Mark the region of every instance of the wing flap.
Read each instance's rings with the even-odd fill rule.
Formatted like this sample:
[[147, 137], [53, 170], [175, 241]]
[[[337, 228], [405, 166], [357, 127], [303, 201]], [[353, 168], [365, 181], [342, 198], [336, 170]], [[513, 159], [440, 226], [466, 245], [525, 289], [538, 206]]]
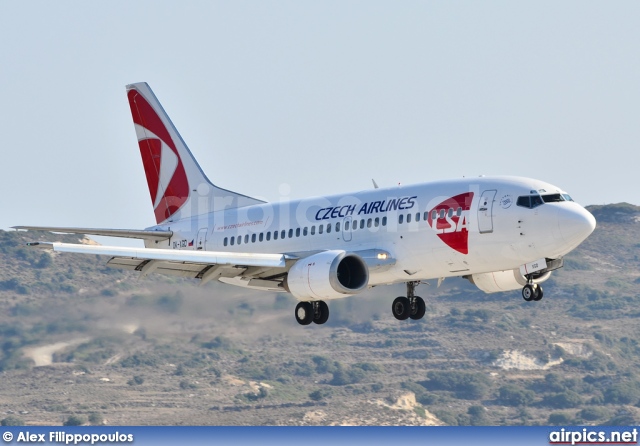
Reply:
[[203, 251], [195, 251], [164, 249], [134, 248], [126, 247], [85, 245], [54, 242], [34, 242], [27, 245], [60, 252], [100, 255], [105, 255], [113, 257], [121, 257], [138, 260], [155, 260], [171, 262], [185, 262], [191, 264], [199, 264], [203, 266], [214, 264], [283, 268], [286, 266], [285, 255], [281, 254], [238, 253]]

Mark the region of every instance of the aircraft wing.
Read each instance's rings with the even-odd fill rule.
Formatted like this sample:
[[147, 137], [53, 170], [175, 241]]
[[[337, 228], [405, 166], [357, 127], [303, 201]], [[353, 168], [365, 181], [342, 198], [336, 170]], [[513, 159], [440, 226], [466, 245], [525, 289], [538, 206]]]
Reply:
[[92, 228], [64, 227], [25, 226], [13, 226], [12, 229], [21, 230], [32, 230], [76, 234], [83, 234], [127, 238], [132, 238], [155, 241], [160, 241], [168, 239], [172, 237], [173, 231], [151, 230], [114, 229]]
[[[279, 280], [297, 258], [282, 254], [244, 253], [138, 248], [107, 246], [84, 245], [55, 242], [31, 242], [29, 246], [61, 252], [111, 256], [106, 265], [113, 267], [130, 270], [140, 271], [143, 277], [152, 272], [201, 279], [201, 285], [213, 279], [242, 277], [251, 286], [282, 291]], [[270, 280], [273, 275], [277, 280]]]

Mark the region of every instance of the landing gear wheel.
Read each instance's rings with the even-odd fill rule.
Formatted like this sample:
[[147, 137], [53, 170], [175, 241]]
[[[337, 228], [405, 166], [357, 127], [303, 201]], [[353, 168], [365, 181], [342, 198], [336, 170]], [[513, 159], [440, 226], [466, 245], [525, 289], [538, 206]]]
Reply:
[[542, 287], [539, 285], [536, 286], [536, 291], [535, 295], [533, 299], [535, 301], [540, 301], [543, 297], [544, 294], [543, 291]]
[[326, 323], [329, 317], [329, 309], [327, 304], [323, 301], [318, 301], [313, 303], [314, 312], [313, 323], [320, 325]]
[[534, 300], [536, 296], [536, 292], [533, 285], [529, 284], [528, 284], [523, 287], [522, 292], [522, 296], [524, 300], [528, 302]]
[[295, 312], [295, 317], [297, 321], [300, 325], [308, 325], [312, 322], [314, 318], [314, 314], [313, 305], [311, 302], [300, 302], [296, 305]]
[[399, 320], [406, 320], [410, 316], [411, 312], [411, 307], [410, 302], [408, 298], [403, 296], [400, 296], [395, 299], [392, 305], [392, 312], [395, 318]]
[[411, 312], [409, 317], [414, 320], [418, 320], [422, 318], [425, 314], [426, 310], [426, 306], [424, 301], [420, 296], [415, 296], [414, 299], [413, 305], [411, 305]]

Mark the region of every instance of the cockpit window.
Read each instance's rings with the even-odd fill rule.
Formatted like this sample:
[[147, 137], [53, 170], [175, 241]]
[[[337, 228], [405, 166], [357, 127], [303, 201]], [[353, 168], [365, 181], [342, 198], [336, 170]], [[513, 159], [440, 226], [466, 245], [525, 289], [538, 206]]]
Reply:
[[518, 197], [517, 202], [517, 206], [523, 207], [527, 208], [532, 209], [543, 204], [544, 203], [542, 199], [539, 195], [532, 195], [528, 196], [522, 196]]
[[542, 198], [543, 199], [545, 203], [557, 202], [561, 202], [566, 200], [565, 199], [561, 194], [550, 194], [546, 195], [543, 195]]
[[562, 194], [562, 195], [565, 199], [567, 201], [574, 201], [569, 194]]

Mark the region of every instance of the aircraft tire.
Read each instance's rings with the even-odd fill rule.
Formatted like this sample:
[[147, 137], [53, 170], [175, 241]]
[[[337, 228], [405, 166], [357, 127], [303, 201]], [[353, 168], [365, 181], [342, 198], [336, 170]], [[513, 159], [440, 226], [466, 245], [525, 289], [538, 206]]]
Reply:
[[327, 322], [329, 315], [329, 309], [327, 304], [323, 301], [317, 301], [317, 312], [314, 312], [314, 316], [313, 321], [316, 324], [321, 325]]
[[426, 310], [426, 306], [424, 301], [421, 297], [417, 296], [414, 297], [415, 301], [415, 305], [412, 308], [409, 317], [414, 320], [418, 320], [423, 318], [425, 314]]
[[522, 292], [522, 296], [524, 300], [528, 302], [534, 300], [536, 293], [532, 285], [528, 284], [523, 287]]
[[392, 307], [392, 312], [395, 318], [399, 320], [406, 320], [410, 315], [411, 311], [411, 307], [408, 297], [401, 296], [396, 298], [393, 302]]
[[540, 301], [543, 297], [544, 294], [543, 291], [542, 287], [539, 285], [537, 285], [533, 299], [535, 301]]
[[300, 302], [296, 305], [295, 312], [295, 317], [297, 322], [301, 325], [309, 325], [313, 321], [314, 317], [313, 304], [310, 302]]

